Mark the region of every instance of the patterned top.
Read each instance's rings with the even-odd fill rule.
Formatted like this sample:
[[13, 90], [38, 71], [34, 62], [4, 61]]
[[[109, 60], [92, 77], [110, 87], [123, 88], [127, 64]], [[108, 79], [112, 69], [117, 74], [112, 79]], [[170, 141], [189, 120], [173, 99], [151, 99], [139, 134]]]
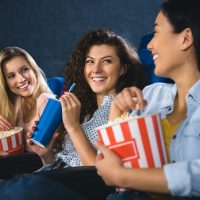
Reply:
[[[115, 95], [113, 94], [111, 95], [105, 96], [101, 104], [101, 107], [94, 112], [93, 116], [89, 121], [85, 120], [85, 121], [81, 126], [91, 144], [93, 145], [94, 141], [98, 139], [98, 135], [96, 130], [94, 129], [97, 127], [107, 123], [109, 115], [111, 102], [114, 99]], [[73, 167], [82, 165], [79, 157], [77, 153], [75, 147], [74, 149], [73, 143], [70, 138], [69, 134], [66, 134], [66, 140], [64, 150], [56, 155], [56, 160], [59, 158], [65, 162], [65, 167], [69, 167], [69, 166]]]

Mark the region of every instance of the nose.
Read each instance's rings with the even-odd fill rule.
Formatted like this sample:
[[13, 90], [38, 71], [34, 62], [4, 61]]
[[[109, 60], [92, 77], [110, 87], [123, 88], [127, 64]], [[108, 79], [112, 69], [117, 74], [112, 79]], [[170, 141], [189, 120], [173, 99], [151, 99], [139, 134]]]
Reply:
[[101, 63], [100, 62], [96, 62], [93, 66], [93, 70], [92, 68], [93, 73], [98, 73], [102, 71], [101, 68]]
[[20, 82], [23, 82], [25, 79], [22, 74], [19, 73], [17, 76], [17, 80]]
[[147, 45], [147, 49], [150, 51], [152, 51], [153, 47], [152, 43], [153, 37]]

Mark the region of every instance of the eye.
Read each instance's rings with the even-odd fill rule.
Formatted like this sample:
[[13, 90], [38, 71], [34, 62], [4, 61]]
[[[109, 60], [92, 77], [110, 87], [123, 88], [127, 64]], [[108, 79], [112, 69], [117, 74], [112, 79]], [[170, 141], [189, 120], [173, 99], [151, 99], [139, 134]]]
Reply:
[[89, 63], [94, 63], [93, 60], [89, 59], [88, 58], [85, 62], [86, 64], [88, 63], [91, 64]]
[[155, 29], [153, 31], [154, 36], [155, 35], [159, 32]]
[[15, 78], [15, 74], [8, 74], [7, 77], [7, 79], [14, 79]]
[[108, 64], [112, 63], [112, 60], [110, 59], [107, 59], [103, 60], [103, 63], [108, 63]]
[[21, 69], [21, 73], [25, 73], [30, 70], [29, 69], [28, 67], [24, 67]]

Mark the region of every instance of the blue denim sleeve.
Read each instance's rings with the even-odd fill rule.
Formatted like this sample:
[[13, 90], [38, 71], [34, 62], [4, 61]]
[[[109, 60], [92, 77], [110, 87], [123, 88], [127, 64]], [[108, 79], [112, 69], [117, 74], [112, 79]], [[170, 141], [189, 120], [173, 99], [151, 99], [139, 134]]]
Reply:
[[179, 162], [175, 163], [167, 164], [164, 166], [164, 170], [168, 185], [168, 187], [170, 191], [173, 196], [200, 196], [200, 159], [199, 159], [189, 162]]

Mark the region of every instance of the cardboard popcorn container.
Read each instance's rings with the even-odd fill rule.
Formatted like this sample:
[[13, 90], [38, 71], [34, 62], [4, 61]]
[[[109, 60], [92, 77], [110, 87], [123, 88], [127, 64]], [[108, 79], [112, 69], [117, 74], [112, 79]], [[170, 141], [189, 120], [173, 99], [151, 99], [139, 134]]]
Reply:
[[155, 168], [162, 167], [167, 161], [165, 146], [164, 144], [162, 130], [160, 122], [160, 118], [158, 114], [154, 114], [152, 115], [132, 117], [118, 121], [112, 123], [104, 126], [97, 127], [96, 129], [100, 138], [100, 140], [104, 145], [113, 150], [116, 154], [120, 156], [122, 160], [125, 167], [142, 168]]
[[14, 128], [8, 131], [0, 131], [0, 151], [8, 152], [10, 156], [11, 155], [15, 155], [20, 154], [24, 152], [23, 132], [23, 129], [20, 127], [14, 127]]

